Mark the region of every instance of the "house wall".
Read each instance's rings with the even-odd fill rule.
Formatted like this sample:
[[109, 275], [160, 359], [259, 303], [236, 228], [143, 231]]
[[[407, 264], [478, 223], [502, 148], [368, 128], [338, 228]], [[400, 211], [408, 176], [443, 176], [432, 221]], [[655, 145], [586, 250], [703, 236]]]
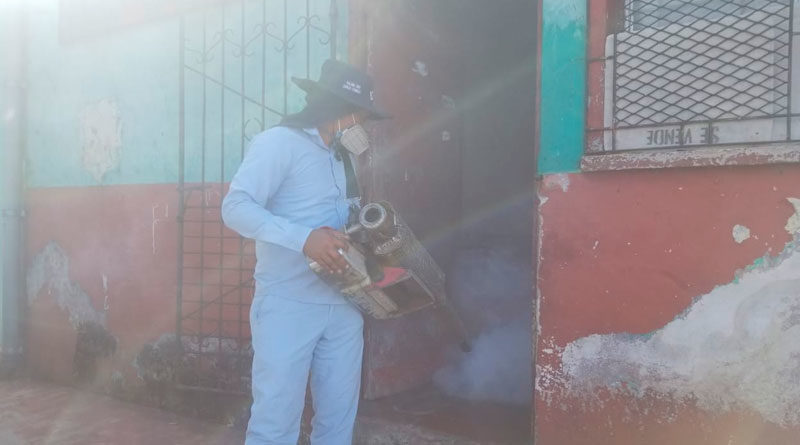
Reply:
[[[800, 170], [798, 164], [659, 169], [579, 173], [580, 154], [591, 142], [578, 137], [603, 110], [590, 69], [588, 98], [580, 83], [558, 81], [566, 75], [581, 78], [594, 51], [602, 51], [609, 2], [567, 2], [543, 0], [543, 11], [540, 162], [539, 201], [538, 339], [536, 343], [535, 424], [536, 444], [670, 444], [675, 443], [792, 444], [800, 432], [800, 389], [797, 384], [800, 362], [793, 339], [800, 327], [796, 304], [800, 298], [800, 253], [798, 249]], [[584, 120], [584, 104], [588, 105], [589, 120]], [[575, 39], [587, 52], [577, 52]], [[721, 157], [719, 164], [736, 163]]]
[[[6, 122], [0, 120], [0, 153], [4, 153], [6, 149], [5, 144]], [[4, 231], [0, 231], [0, 264], [4, 264], [4, 251], [3, 247], [5, 243], [5, 239]], [[4, 332], [3, 327], [3, 304], [0, 303], [0, 343], [2, 345]], [[0, 156], [0, 183], [2, 183], [4, 178], [5, 172], [4, 167], [6, 163], [5, 156]], [[3, 290], [3, 282], [5, 278], [5, 273], [0, 270], [0, 302], [2, 302], [5, 297]], [[5, 45], [0, 44], [0, 60], [5, 61], [8, 56]], [[0, 70], [0, 85], [6, 86], [7, 76], [6, 70]], [[7, 13], [0, 15], [0, 26], [5, 26], [11, 15]], [[0, 109], [5, 109], [6, 105], [5, 100], [6, 94], [4, 94], [0, 105]], [[5, 7], [9, 9], [3, 9], [7, 12], [11, 10], [10, 6]]]
[[15, 370], [21, 360], [21, 343], [19, 333], [19, 292], [20, 264], [18, 260], [19, 242], [23, 217], [21, 202], [22, 175], [21, 174], [23, 137], [22, 132], [24, 108], [23, 98], [24, 92], [24, 67], [21, 62], [25, 49], [20, 38], [24, 28], [19, 20], [24, 3], [17, 1], [8, 1], [0, 5], [0, 72], [0, 117], [0, 200], [0, 374]]
[[[29, 373], [65, 383], [79, 382], [124, 396], [141, 394], [146, 381], [169, 379], [168, 363], [175, 358], [158, 356], [158, 348], [175, 334], [176, 322], [179, 151], [180, 75], [179, 43], [180, 15], [174, 11], [131, 25], [69, 39], [60, 34], [60, 6], [71, 3], [48, 0], [31, 3], [28, 18], [28, 93], [26, 178], [27, 235], [26, 244], [27, 294], [26, 357]], [[239, 130], [245, 127], [243, 114], [229, 111], [226, 127], [219, 128], [219, 89], [208, 82], [208, 133], [201, 133], [202, 115], [198, 98], [203, 83], [186, 74], [186, 181], [189, 186], [203, 179], [217, 183], [229, 180], [240, 160], [243, 147]], [[283, 67], [286, 62], [286, 76], [315, 76], [329, 52], [313, 49], [311, 63], [306, 63], [306, 35], [302, 32], [285, 58], [270, 45], [270, 67], [281, 67], [265, 78], [266, 88], [275, 93], [268, 104], [283, 112], [296, 110], [302, 105], [303, 93], [289, 82], [284, 84]], [[214, 5], [205, 10], [185, 10], [187, 46], [197, 48], [202, 38], [198, 30], [205, 16], [209, 42], [223, 23], [222, 6]], [[224, 63], [231, 79], [238, 81], [244, 68], [253, 85], [261, 86], [261, 63], [243, 65], [230, 44], [225, 59], [211, 53], [216, 71]], [[227, 2], [224, 26], [232, 29], [230, 39], [239, 42], [240, 3], [258, 9], [258, 15], [245, 11], [249, 20], [261, 19], [261, 2]], [[311, 12], [322, 18], [314, 24], [327, 27], [330, 1], [310, 1]], [[287, 26], [300, 26], [297, 17], [305, 14], [305, 6], [289, 2]], [[270, 32], [283, 33], [283, 2], [267, 2], [268, 11], [281, 11], [281, 19]], [[220, 171], [219, 139], [229, 141], [226, 170]], [[248, 136], [277, 121], [277, 114], [268, 121], [246, 125]], [[206, 136], [208, 164], [203, 172], [200, 159], [201, 140]], [[342, 7], [340, 20], [346, 23], [346, 8]], [[346, 35], [346, 25], [340, 24], [340, 32]], [[197, 61], [187, 56], [187, 65]]]
[[26, 249], [27, 276], [26, 359], [30, 373], [68, 384], [77, 380], [116, 392], [143, 384], [135, 360], [144, 345], [174, 331], [177, 258], [175, 248], [178, 157], [178, 22], [174, 17], [77, 41], [63, 41], [59, 34], [60, 18], [59, 1], [32, 3], [28, 18], [29, 55], [28, 60], [27, 190], [25, 198], [28, 214]]

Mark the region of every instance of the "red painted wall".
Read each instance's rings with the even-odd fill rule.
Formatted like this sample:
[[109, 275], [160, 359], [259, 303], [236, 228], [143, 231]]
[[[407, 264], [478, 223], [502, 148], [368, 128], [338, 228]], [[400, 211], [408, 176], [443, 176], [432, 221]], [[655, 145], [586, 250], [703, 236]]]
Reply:
[[[87, 318], [74, 312], [78, 305], [70, 296], [85, 294], [94, 313], [105, 317], [107, 330], [117, 341], [116, 352], [109, 358], [99, 360], [95, 383], [102, 387], [109, 384], [112, 373], [119, 372], [125, 385], [140, 385], [133, 363], [144, 344], [156, 341], [161, 335], [175, 332], [177, 252], [176, 217], [178, 194], [174, 185], [134, 185], [124, 186], [80, 188], [43, 188], [30, 190], [26, 197], [28, 209], [27, 238], [28, 285], [32, 285], [31, 266], [50, 243], [57, 243], [68, 262], [51, 255], [41, 277], [33, 280], [43, 284], [37, 294], [29, 296], [26, 332], [26, 354], [30, 372], [63, 383], [72, 383], [78, 329], [70, 322], [71, 306], [73, 318]], [[68, 279], [65, 284], [59, 274], [66, 270]]]
[[[538, 284], [540, 330], [536, 352], [537, 378], [535, 432], [538, 444], [723, 444], [796, 444], [800, 429], [780, 428], [751, 413], [713, 413], [652, 398], [643, 403], [627, 397], [613, 397], [603, 406], [592, 406], [580, 395], [568, 396], [558, 391], [558, 382], [547, 380], [560, 365], [559, 350], [574, 340], [594, 334], [622, 333], [645, 334], [661, 328], [688, 308], [693, 299], [735, 279], [735, 273], [766, 254], [777, 255], [791, 239], [784, 227], [795, 210], [785, 198], [800, 196], [800, 166], [767, 166], [590, 173], [546, 176], [540, 184], [540, 259]], [[739, 245], [733, 240], [732, 229], [738, 224], [749, 227], [753, 236]]]

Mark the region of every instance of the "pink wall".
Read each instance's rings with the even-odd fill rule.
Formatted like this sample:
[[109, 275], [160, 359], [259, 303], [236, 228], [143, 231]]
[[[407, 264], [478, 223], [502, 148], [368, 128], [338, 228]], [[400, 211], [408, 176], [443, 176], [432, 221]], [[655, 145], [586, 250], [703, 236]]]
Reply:
[[176, 237], [177, 192], [174, 185], [134, 185], [130, 186], [44, 188], [30, 190], [26, 196], [29, 214], [27, 220], [28, 306], [26, 356], [31, 372], [61, 382], [73, 382], [79, 324], [105, 318], [106, 332], [116, 339], [116, 353], [98, 359], [94, 384], [107, 389], [113, 378], [121, 387], [141, 386], [134, 363], [144, 344], [155, 342], [161, 335], [175, 332], [177, 252]]
[[[709, 317], [707, 332], [695, 313], [684, 314], [693, 301], [711, 292], [715, 287], [736, 281], [737, 272], [765, 255], [777, 256], [792, 239], [785, 226], [795, 210], [787, 198], [800, 196], [800, 166], [776, 166], [590, 173], [546, 176], [540, 186], [539, 336], [536, 353], [537, 377], [535, 432], [539, 444], [631, 444], [704, 443], [783, 444], [796, 443], [800, 427], [790, 419], [778, 427], [776, 417], [789, 408], [766, 388], [761, 402], [724, 394], [748, 394], [747, 372], [735, 391], [726, 387], [733, 377], [711, 373], [701, 384], [691, 381], [674, 395], [658, 391], [671, 385], [666, 381], [670, 363], [695, 360], [694, 354], [706, 347], [710, 361], [733, 340], [714, 331], [714, 316], [723, 316], [719, 310], [699, 314]], [[669, 339], [664, 332], [676, 318], [689, 320], [683, 332], [694, 332], [684, 344], [672, 345], [674, 357], [652, 343]], [[739, 404], [723, 409], [707, 401], [715, 398], [702, 391], [715, 383], [722, 398]], [[732, 234], [737, 224], [750, 229], [750, 238], [738, 243]], [[781, 371], [800, 373], [800, 363], [787, 363]], [[639, 350], [652, 362], [628, 360]], [[771, 344], [763, 344], [764, 361], [774, 350]], [[757, 317], [741, 307], [744, 323]], [[586, 337], [629, 332], [630, 336]], [[722, 290], [737, 297], [737, 287]], [[729, 363], [718, 363], [719, 368], [727, 371]], [[779, 378], [766, 371], [763, 379]], [[779, 267], [771, 262], [767, 270]], [[603, 346], [591, 351], [591, 344]]]

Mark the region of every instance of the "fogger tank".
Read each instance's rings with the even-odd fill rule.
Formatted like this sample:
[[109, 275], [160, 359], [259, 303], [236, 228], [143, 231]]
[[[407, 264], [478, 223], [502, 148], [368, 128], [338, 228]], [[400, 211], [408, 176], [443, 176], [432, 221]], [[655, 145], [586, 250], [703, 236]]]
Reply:
[[445, 286], [445, 275], [411, 230], [395, 211], [390, 203], [382, 201], [364, 205], [359, 214], [358, 223], [347, 228], [347, 232], [350, 236], [350, 248], [342, 253], [350, 268], [341, 275], [329, 273], [315, 262], [311, 262], [311, 268], [326, 281], [342, 290], [345, 296], [363, 312], [377, 319], [396, 318], [430, 306], [447, 305]]

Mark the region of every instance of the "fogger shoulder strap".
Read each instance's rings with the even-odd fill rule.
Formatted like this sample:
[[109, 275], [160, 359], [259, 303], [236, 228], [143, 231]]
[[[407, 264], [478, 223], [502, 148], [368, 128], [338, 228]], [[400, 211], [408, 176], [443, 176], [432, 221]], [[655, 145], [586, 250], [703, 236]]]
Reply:
[[344, 166], [346, 182], [346, 195], [348, 199], [357, 198], [361, 196], [358, 180], [350, 153], [345, 150], [341, 150], [340, 153]]
[[[350, 152], [344, 149], [341, 149], [336, 151], [336, 157], [342, 161], [344, 165], [345, 178], [346, 184], [346, 196], [348, 199], [359, 198], [361, 197], [361, 192], [359, 183]], [[294, 127], [287, 127], [315, 144], [327, 150], [336, 150], [336, 149], [322, 146], [310, 135], [302, 129]]]

